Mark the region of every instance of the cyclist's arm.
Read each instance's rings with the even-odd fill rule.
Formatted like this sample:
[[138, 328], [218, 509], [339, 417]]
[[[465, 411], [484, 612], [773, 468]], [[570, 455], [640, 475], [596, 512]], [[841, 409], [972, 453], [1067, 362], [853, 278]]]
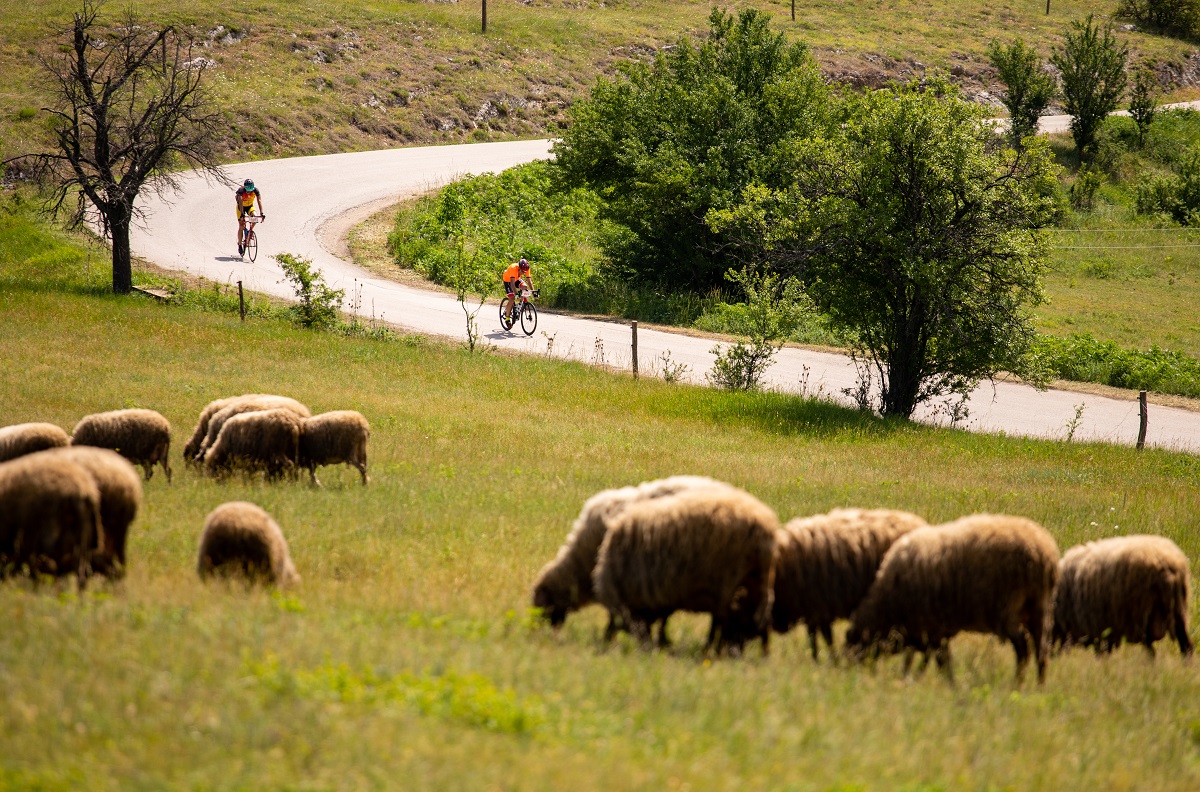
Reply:
[[258, 204], [259, 214], [265, 218], [265, 209], [262, 197], [261, 191], [256, 190], [256, 196]]

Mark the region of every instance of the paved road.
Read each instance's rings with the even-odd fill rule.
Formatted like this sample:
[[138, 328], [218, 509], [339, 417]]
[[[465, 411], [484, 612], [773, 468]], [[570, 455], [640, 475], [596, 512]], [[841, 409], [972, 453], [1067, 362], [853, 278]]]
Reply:
[[[1039, 118], [1038, 131], [1043, 134], [1049, 134], [1064, 133], [1070, 131], [1070, 123], [1072, 116], [1066, 115], [1049, 115]], [[1185, 109], [1200, 110], [1200, 101], [1185, 102], [1162, 105], [1158, 109]], [[1127, 111], [1122, 110], [1115, 113], [1119, 115], [1128, 115]], [[1006, 125], [1007, 118], [1000, 120]]]
[[[228, 174], [238, 182], [250, 176], [264, 192], [268, 219], [260, 228], [260, 251], [255, 264], [236, 256], [236, 225], [232, 189], [196, 176], [187, 176], [180, 191], [170, 202], [146, 201], [147, 221], [132, 237], [133, 252], [165, 268], [181, 270], [223, 282], [242, 280], [248, 289], [285, 297], [292, 295], [271, 255], [284, 251], [312, 258], [334, 288], [361, 289], [363, 312], [422, 333], [465, 339], [463, 310], [451, 296], [401, 285], [373, 276], [334, 254], [350, 217], [362, 216], [365, 208], [436, 187], [463, 175], [501, 169], [548, 156], [548, 140], [415, 148], [266, 161], [228, 166]], [[1084, 407], [1074, 433], [1075, 439], [1134, 443], [1138, 428], [1137, 403], [1067, 392], [1041, 392], [1015, 383], [984, 384], [972, 395], [967, 429], [1033, 436], [1064, 437], [1079, 405]], [[501, 330], [495, 306], [484, 306], [479, 322], [486, 341], [504, 348], [629, 368], [632, 358], [628, 324], [543, 314], [536, 334], [529, 338]], [[767, 375], [772, 386], [789, 391], [819, 392], [848, 403], [841, 391], [856, 384], [855, 370], [843, 355], [786, 348]], [[661, 373], [664, 356], [689, 368], [686, 379], [699, 382], [712, 365], [712, 340], [641, 328], [638, 340], [641, 372]], [[1161, 406], [1151, 406], [1149, 444], [1200, 451], [1200, 414]], [[926, 410], [916, 417], [934, 424], [944, 419], [933, 410]]]

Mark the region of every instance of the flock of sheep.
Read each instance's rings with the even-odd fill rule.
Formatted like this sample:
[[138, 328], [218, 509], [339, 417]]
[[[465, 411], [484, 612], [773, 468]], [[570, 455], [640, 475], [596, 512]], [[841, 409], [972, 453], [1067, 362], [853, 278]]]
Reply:
[[[676, 610], [709, 613], [712, 621], [705, 650], [740, 652], [746, 642], [757, 639], [766, 653], [771, 630], [783, 633], [804, 622], [815, 660], [821, 638], [833, 649], [832, 623], [849, 618], [845, 652], [854, 659], [904, 651], [906, 672], [918, 651], [950, 675], [949, 640], [962, 630], [994, 634], [1014, 646], [1019, 680], [1032, 654], [1043, 682], [1050, 643], [1088, 645], [1103, 653], [1127, 641], [1141, 643], [1152, 653], [1155, 642], [1171, 634], [1186, 657], [1194, 650], [1188, 633], [1189, 561], [1174, 543], [1160, 536], [1127, 536], [1079, 545], [1062, 556], [1048, 531], [1025, 517], [978, 514], [933, 527], [914, 514], [890, 510], [841, 509], [780, 524], [773, 510], [740, 488], [701, 476], [678, 476], [598, 493], [587, 501], [557, 556], [541, 570], [533, 587], [533, 604], [555, 629], [574, 611], [596, 601], [610, 613], [606, 639], [625, 629], [646, 643], [657, 624], [659, 645], [668, 645], [667, 621]], [[0, 429], [0, 577], [18, 573], [121, 577], [126, 566], [125, 539], [142, 501], [142, 485], [133, 464], [142, 464], [147, 480], [159, 464], [169, 479], [170, 424], [157, 411], [133, 409], [86, 416], [70, 436], [53, 424], [23, 424]], [[357, 411], [339, 411], [313, 416], [305, 405], [286, 397], [252, 393], [207, 404], [184, 450], [185, 461], [219, 477], [238, 466], [273, 479], [307, 466], [314, 485], [316, 466], [343, 463], [356, 467], [366, 485], [369, 424]], [[229, 502], [209, 513], [200, 542], [197, 572], [288, 585], [299, 581], [282, 532], [266, 512], [250, 502]]]
[[783, 634], [802, 621], [808, 629], [813, 657], [817, 658], [819, 637], [832, 647], [832, 623], [849, 618], [845, 654], [857, 659], [904, 651], [906, 673], [917, 651], [951, 676], [949, 640], [963, 630], [994, 634], [1014, 646], [1019, 680], [1033, 652], [1040, 681], [1044, 681], [1049, 645], [1081, 644], [1106, 653], [1126, 640], [1143, 644], [1153, 655], [1156, 640], [1172, 635], [1186, 658], [1194, 649], [1188, 631], [1189, 561], [1173, 542], [1160, 536], [1127, 536], [1077, 545], [1060, 558], [1055, 540], [1037, 523], [1017, 516], [978, 514], [933, 527], [914, 514], [889, 510], [841, 509], [780, 524], [772, 510], [741, 489], [705, 477], [679, 476], [601, 492], [587, 501], [557, 556], [542, 569], [534, 584], [532, 603], [556, 629], [572, 612], [596, 601], [608, 610], [607, 640], [623, 629], [647, 643], [657, 623], [659, 645], [667, 645], [666, 620], [678, 610], [712, 614], [706, 649], [739, 651], [748, 640], [760, 639], [765, 653], [771, 629]]
[[[116, 579], [125, 574], [127, 533], [142, 503], [142, 485], [133, 464], [142, 465], [147, 481], [159, 464], [170, 482], [171, 425], [161, 414], [149, 409], [128, 409], [90, 415], [79, 421], [71, 435], [52, 423], [26, 423], [0, 429], [0, 579], [15, 573], [58, 576], [76, 575], [82, 583], [92, 572]], [[184, 450], [185, 461], [221, 478], [237, 467], [249, 473], [262, 472], [269, 481], [308, 467], [311, 482], [317, 486], [316, 467], [342, 463], [355, 467], [366, 485], [369, 424], [359, 412], [343, 410], [316, 415], [295, 399], [263, 394], [249, 394], [215, 401], [206, 406]], [[280, 528], [263, 509], [248, 502], [230, 502], [215, 509], [206, 520], [200, 544], [198, 569], [201, 576], [234, 575], [283, 585], [299, 581]]]

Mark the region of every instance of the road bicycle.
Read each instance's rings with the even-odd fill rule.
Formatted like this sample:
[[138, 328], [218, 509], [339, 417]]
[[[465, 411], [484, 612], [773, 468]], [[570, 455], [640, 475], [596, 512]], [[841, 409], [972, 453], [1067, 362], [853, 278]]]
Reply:
[[532, 300], [540, 296], [540, 290], [521, 289], [519, 293], [520, 300], [513, 310], [507, 310], [509, 305], [507, 297], [502, 301], [499, 309], [501, 326], [506, 330], [511, 330], [518, 320], [525, 335], [532, 336], [536, 329], [537, 323], [537, 313], [536, 308]]
[[263, 215], [248, 214], [244, 216], [245, 225], [245, 229], [243, 233], [243, 245], [245, 252], [249, 257], [252, 262], [256, 260], [258, 246], [254, 226], [265, 218]]

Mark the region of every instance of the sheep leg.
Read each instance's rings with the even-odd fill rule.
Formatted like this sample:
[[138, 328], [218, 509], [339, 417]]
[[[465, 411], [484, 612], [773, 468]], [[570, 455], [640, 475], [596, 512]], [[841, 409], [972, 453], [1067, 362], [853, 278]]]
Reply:
[[819, 649], [817, 627], [808, 624], [807, 629], [812, 657], [814, 662], [819, 662]]
[[671, 646], [671, 642], [667, 634], [667, 618], [665, 617], [658, 622], [659, 626], [658, 632], [657, 647], [661, 649], [666, 649]]
[[832, 625], [829, 621], [820, 625], [820, 629], [821, 635], [824, 639], [827, 646], [829, 649], [830, 655], [836, 662], [836, 655], [834, 652], [834, 644], [832, 630]]
[[944, 673], [949, 683], [953, 685], [955, 680], [952, 665], [948, 640], [943, 640], [938, 646], [935, 652], [935, 657], [939, 670]]
[[141, 463], [144, 470], [144, 480], [148, 481], [152, 478], [153, 472], [153, 466], [154, 462], [152, 461], [148, 462], [144, 461]]
[[604, 639], [605, 643], [611, 643], [621, 628], [618, 624], [615, 615], [610, 612], [609, 619], [604, 632]]
[[1194, 650], [1190, 637], [1186, 628], [1186, 603], [1181, 602], [1177, 608], [1174, 620], [1174, 634], [1180, 648], [1182, 656], [1185, 658], [1192, 656]]
[[363, 487], [368, 485], [367, 463], [364, 454], [364, 456], [356, 465], [360, 473]]
[[[1013, 646], [1016, 656], [1016, 680], [1019, 684], [1023, 679], [1024, 673], [1029, 660], [1029, 637], [1025, 630], [1019, 625], [1010, 625], [1005, 632], [1005, 636]], [[1040, 658], [1038, 666], [1042, 665]], [[1039, 672], [1039, 678], [1043, 674]]]

